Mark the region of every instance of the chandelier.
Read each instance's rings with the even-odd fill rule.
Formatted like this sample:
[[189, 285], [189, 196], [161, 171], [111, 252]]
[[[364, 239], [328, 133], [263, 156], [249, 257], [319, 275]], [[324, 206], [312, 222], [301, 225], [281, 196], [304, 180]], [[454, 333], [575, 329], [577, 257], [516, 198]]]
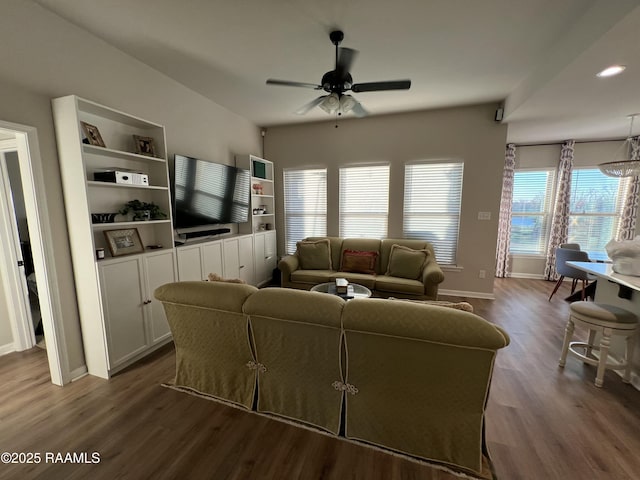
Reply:
[[640, 175], [640, 158], [632, 159], [632, 134], [634, 119], [638, 114], [629, 115], [630, 121], [630, 127], [628, 136], [616, 152], [616, 154], [622, 149], [626, 147], [627, 154], [624, 160], [615, 161], [603, 163], [598, 166], [603, 174], [613, 177], [630, 177]]

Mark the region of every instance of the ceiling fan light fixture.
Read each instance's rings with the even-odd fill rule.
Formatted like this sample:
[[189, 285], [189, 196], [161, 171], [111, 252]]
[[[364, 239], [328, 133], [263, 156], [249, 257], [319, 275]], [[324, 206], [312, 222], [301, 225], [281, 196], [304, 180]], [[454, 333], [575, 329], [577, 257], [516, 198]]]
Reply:
[[340, 99], [340, 109], [342, 113], [347, 113], [353, 109], [357, 102], [356, 101], [351, 95], [343, 95]]
[[331, 114], [335, 113], [339, 110], [341, 105], [339, 97], [337, 93], [332, 93], [327, 95], [324, 99], [319, 105], [326, 113]]

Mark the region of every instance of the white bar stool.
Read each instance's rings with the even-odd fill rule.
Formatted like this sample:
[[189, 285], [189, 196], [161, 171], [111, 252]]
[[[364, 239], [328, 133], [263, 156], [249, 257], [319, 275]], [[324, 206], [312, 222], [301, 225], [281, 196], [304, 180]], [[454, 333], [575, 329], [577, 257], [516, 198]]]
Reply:
[[[570, 314], [566, 327], [561, 356], [559, 362], [560, 367], [565, 367], [567, 354], [570, 353], [584, 362], [598, 367], [595, 382], [596, 387], [602, 387], [605, 369], [624, 370], [623, 382], [630, 384], [631, 366], [638, 327], [638, 317], [633, 313], [621, 308], [612, 305], [581, 301], [570, 303]], [[608, 355], [612, 335], [624, 336], [626, 340], [625, 357], [623, 361], [613, 363], [608, 361]], [[588, 342], [572, 342], [575, 324], [581, 325], [589, 329], [589, 337]], [[595, 336], [599, 331], [602, 335], [599, 345], [594, 345]], [[592, 350], [599, 351], [599, 359], [593, 358], [591, 354]], [[583, 348], [583, 354], [578, 350]]]

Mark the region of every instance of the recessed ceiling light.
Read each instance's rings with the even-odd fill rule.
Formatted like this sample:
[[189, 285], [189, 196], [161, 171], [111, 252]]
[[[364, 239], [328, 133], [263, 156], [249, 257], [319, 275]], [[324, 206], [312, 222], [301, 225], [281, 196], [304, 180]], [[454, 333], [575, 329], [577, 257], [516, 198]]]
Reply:
[[609, 77], [617, 75], [621, 73], [626, 69], [626, 65], [614, 65], [609, 67], [608, 67], [597, 74], [598, 77]]

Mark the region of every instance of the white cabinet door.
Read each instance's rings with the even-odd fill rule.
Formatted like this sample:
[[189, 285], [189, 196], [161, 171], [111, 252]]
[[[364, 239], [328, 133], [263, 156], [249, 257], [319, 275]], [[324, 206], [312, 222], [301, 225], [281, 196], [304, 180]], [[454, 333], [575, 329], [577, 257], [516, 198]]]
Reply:
[[267, 283], [271, 281], [277, 258], [276, 251], [276, 231], [259, 232], [254, 235], [255, 274], [255, 283], [259, 286]]
[[143, 307], [145, 292], [140, 259], [136, 257], [122, 260], [99, 264], [100, 281], [109, 356], [109, 366], [112, 368], [143, 352], [147, 347], [147, 340]]
[[202, 252], [200, 246], [192, 246], [188, 247], [181, 247], [177, 248], [178, 279], [181, 281], [194, 281], [203, 280], [202, 259]]
[[265, 241], [266, 233], [256, 233], [254, 236], [254, 244], [255, 266], [255, 276], [256, 284], [260, 285], [265, 282], [267, 275], [267, 269], [265, 259], [266, 249], [265, 245]]
[[236, 278], [240, 278], [239, 242], [238, 238], [232, 238], [224, 241], [224, 276], [231, 279]]
[[221, 241], [209, 243], [202, 245], [201, 250], [202, 251], [203, 279], [208, 278], [209, 273], [215, 273], [222, 277], [226, 275], [224, 272], [224, 265], [223, 246]]
[[273, 271], [277, 265], [277, 242], [276, 231], [268, 231], [265, 235], [265, 244], [264, 257], [266, 265], [266, 269], [269, 281], [273, 275]]
[[253, 240], [253, 236], [248, 235], [239, 238], [239, 272], [240, 278], [250, 284], [254, 284], [255, 281], [254, 276], [254, 261]]
[[147, 318], [147, 324], [149, 331], [150, 346], [167, 339], [171, 334], [162, 303], [156, 300], [153, 294], [156, 288], [168, 283], [174, 282], [176, 277], [175, 272], [174, 256], [172, 251], [155, 254], [150, 254], [144, 257], [144, 261], [146, 276], [146, 282], [147, 288], [146, 297], [144, 301]]

